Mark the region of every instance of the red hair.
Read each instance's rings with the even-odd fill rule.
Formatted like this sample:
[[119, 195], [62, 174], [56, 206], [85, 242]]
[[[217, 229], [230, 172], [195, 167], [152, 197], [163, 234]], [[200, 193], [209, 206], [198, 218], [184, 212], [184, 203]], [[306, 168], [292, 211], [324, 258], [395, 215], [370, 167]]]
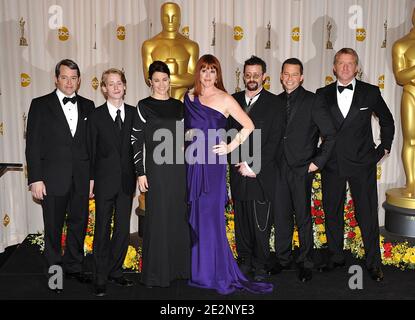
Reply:
[[222, 72], [219, 60], [214, 56], [210, 54], [207, 54], [200, 57], [196, 65], [195, 74], [195, 79], [193, 95], [197, 96], [201, 95], [202, 89], [202, 85], [200, 79], [200, 71], [205, 68], [209, 69], [212, 68], [216, 70], [217, 80], [216, 78], [215, 87], [226, 92], [226, 90], [223, 83]]

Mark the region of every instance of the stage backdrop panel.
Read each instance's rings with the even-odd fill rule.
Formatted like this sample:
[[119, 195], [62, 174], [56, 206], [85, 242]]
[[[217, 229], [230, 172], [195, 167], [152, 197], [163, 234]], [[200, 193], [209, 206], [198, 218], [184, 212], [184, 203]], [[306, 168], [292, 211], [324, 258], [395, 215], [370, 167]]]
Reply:
[[[402, 88], [396, 85], [392, 71], [391, 48], [393, 42], [408, 32], [412, 26], [411, 17], [415, 4], [413, 0], [209, 0], [203, 1], [181, 0], [176, 2], [180, 5], [182, 13], [181, 32], [199, 43], [201, 54], [211, 53], [217, 56], [222, 63], [226, 88], [232, 94], [238, 86], [243, 89], [242, 76], [237, 77], [237, 70], [242, 71], [244, 60], [254, 53], [267, 61], [269, 78], [266, 85], [276, 94], [282, 91], [279, 79], [281, 64], [288, 57], [298, 57], [303, 61], [305, 68], [304, 88], [314, 91], [335, 79], [331, 69], [335, 51], [343, 47], [355, 47], [360, 57], [362, 71], [358, 78], [380, 86], [382, 93], [394, 116], [397, 126], [395, 142], [390, 157], [379, 165], [379, 221], [382, 226], [384, 222], [384, 212], [381, 207], [386, 189], [404, 185], [404, 175], [400, 157], [402, 142], [400, 124], [400, 100]], [[1, 0], [0, 5], [0, 162], [25, 162], [24, 150], [25, 146], [24, 132], [27, 113], [32, 98], [51, 92], [54, 87], [53, 75], [55, 63], [64, 58], [71, 58], [79, 64], [82, 74], [82, 83], [79, 93], [95, 101], [97, 106], [105, 102], [98, 86], [102, 72], [111, 66], [125, 70], [127, 80], [126, 102], [135, 105], [137, 101], [149, 95], [149, 91], [144, 82], [140, 52], [142, 42], [161, 31], [160, 14], [161, 0]], [[7, 172], [0, 180], [0, 253], [6, 247], [20, 242], [30, 233], [43, 229], [41, 209], [32, 199], [26, 185], [27, 179], [24, 172]], [[136, 215], [132, 214], [132, 231], [137, 229]], [[378, 125], [374, 122], [374, 135], [379, 136]], [[385, 26], [387, 34], [385, 47]], [[135, 199], [134, 208], [138, 205]], [[328, 44], [329, 40], [333, 49]]]

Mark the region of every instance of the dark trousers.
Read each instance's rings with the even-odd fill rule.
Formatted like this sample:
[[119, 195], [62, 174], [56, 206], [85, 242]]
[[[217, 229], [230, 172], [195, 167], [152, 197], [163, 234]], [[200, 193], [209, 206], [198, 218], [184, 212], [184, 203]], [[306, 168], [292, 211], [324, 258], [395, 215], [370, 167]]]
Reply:
[[[44, 233], [45, 245], [44, 256], [46, 259], [48, 268], [53, 265], [63, 265], [65, 272], [73, 273], [74, 272], [82, 272], [82, 267], [84, 255], [84, 240], [86, 232], [89, 211], [88, 210], [88, 195], [80, 195], [72, 188], [65, 196], [60, 196], [46, 195], [42, 203], [44, 226]], [[66, 217], [67, 233], [65, 251], [63, 258], [61, 242], [63, 225]]]
[[351, 192], [355, 207], [355, 215], [361, 231], [366, 257], [366, 264], [368, 268], [378, 267], [381, 266], [381, 260], [379, 242], [378, 203], [376, 172], [376, 167], [374, 167], [362, 172], [358, 176], [348, 177], [341, 177], [337, 173], [324, 171], [322, 173], [323, 206], [326, 220], [326, 231], [329, 250], [331, 256], [330, 259], [334, 262], [344, 262], [343, 248], [344, 234], [344, 203], [346, 195], [346, 181], [349, 182]]
[[298, 257], [296, 263], [301, 264], [306, 268], [313, 268], [312, 256], [313, 242], [313, 233], [311, 215], [311, 186], [313, 177], [312, 173], [303, 175], [299, 175], [288, 166], [285, 160], [283, 160], [279, 178], [277, 179], [275, 209], [275, 246], [276, 254], [280, 264], [286, 267], [293, 262], [292, 251], [292, 242], [294, 227], [294, 214], [295, 216], [295, 222], [298, 228], [300, 248]]
[[[113, 278], [118, 278], [122, 276], [122, 266], [128, 250], [130, 231], [130, 217], [132, 206], [132, 195], [127, 195], [120, 190], [117, 194], [110, 196], [101, 195], [98, 190], [95, 196], [96, 202], [96, 215], [94, 239], [95, 280], [97, 285], [102, 285], [106, 283], [109, 276]], [[111, 222], [114, 214], [113, 232], [111, 237]]]
[[269, 259], [270, 251], [269, 241], [273, 215], [273, 204], [267, 201], [259, 201], [255, 200], [241, 201], [235, 200], [235, 231], [236, 249], [238, 254], [238, 258], [244, 261], [245, 264], [252, 266], [256, 269], [264, 269]]

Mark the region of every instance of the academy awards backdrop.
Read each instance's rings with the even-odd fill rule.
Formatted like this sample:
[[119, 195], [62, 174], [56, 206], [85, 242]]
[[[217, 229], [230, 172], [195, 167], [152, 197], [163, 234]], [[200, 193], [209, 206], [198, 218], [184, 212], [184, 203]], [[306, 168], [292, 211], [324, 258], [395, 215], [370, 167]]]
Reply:
[[[208, 0], [202, 1], [182, 0], [177, 2], [181, 9], [181, 33], [200, 44], [200, 54], [211, 53], [217, 56], [222, 64], [226, 89], [231, 93], [244, 88], [241, 74], [244, 60], [253, 54], [262, 57], [268, 64], [268, 76], [265, 87], [275, 94], [282, 91], [279, 74], [282, 62], [288, 57], [299, 57], [304, 63], [305, 88], [313, 91], [335, 80], [332, 70], [334, 53], [343, 47], [352, 47], [359, 53], [361, 70], [357, 77], [378, 86], [395, 119], [396, 135], [391, 155], [378, 166], [379, 214], [380, 225], [384, 225], [384, 212], [381, 207], [386, 189], [402, 186], [405, 182], [401, 159], [400, 99], [403, 89], [396, 84], [392, 70], [391, 45], [412, 28], [411, 18], [415, 0]], [[143, 76], [140, 51], [142, 43], [161, 31], [160, 12], [162, 0], [1, 0], [0, 8], [0, 162], [16, 162], [25, 164], [25, 126], [31, 98], [50, 93], [54, 88], [54, 68], [59, 59], [70, 58], [77, 62], [81, 69], [81, 86], [78, 93], [95, 101], [96, 106], [102, 104], [104, 99], [99, 89], [99, 81], [104, 70], [114, 67], [124, 70], [127, 80], [126, 102], [133, 105], [150, 93]], [[43, 229], [41, 206], [33, 201], [27, 186], [26, 169], [22, 171], [8, 171], [0, 180], [0, 253], [5, 247], [19, 243], [29, 234]], [[379, 137], [378, 125], [374, 122], [374, 137]], [[133, 220], [132, 231], [137, 230], [137, 221]]]

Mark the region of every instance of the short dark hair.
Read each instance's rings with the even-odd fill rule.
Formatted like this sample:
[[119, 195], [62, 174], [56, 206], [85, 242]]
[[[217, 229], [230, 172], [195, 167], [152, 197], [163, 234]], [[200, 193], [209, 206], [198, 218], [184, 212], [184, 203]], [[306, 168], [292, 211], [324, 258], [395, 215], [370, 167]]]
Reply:
[[80, 76], [80, 70], [78, 66], [73, 60], [68, 59], [64, 59], [59, 62], [58, 63], [55, 68], [55, 74], [56, 78], [58, 78], [60, 74], [60, 68], [62, 65], [67, 67], [73, 70], [77, 70], [77, 74], [79, 78]]
[[254, 55], [253, 55], [248, 59], [246, 60], [244, 64], [244, 68], [243, 70], [245, 73], [246, 66], [256, 65], [260, 65], [263, 73], [266, 73], [266, 65], [265, 61], [258, 57]]
[[170, 78], [170, 71], [168, 65], [161, 61], [157, 60], [150, 64], [149, 69], [149, 78], [151, 81], [152, 76], [155, 72], [159, 72], [166, 73]]
[[350, 48], [343, 48], [336, 52], [333, 63], [335, 65], [339, 56], [343, 54], [348, 54], [352, 55], [355, 59], [356, 65], [360, 64], [359, 63], [359, 58], [357, 53], [354, 49]]
[[303, 65], [301, 61], [299, 59], [295, 58], [287, 58], [283, 63], [281, 69], [281, 73], [282, 73], [286, 64], [295, 65], [299, 65], [300, 67], [300, 74], [303, 75]]

